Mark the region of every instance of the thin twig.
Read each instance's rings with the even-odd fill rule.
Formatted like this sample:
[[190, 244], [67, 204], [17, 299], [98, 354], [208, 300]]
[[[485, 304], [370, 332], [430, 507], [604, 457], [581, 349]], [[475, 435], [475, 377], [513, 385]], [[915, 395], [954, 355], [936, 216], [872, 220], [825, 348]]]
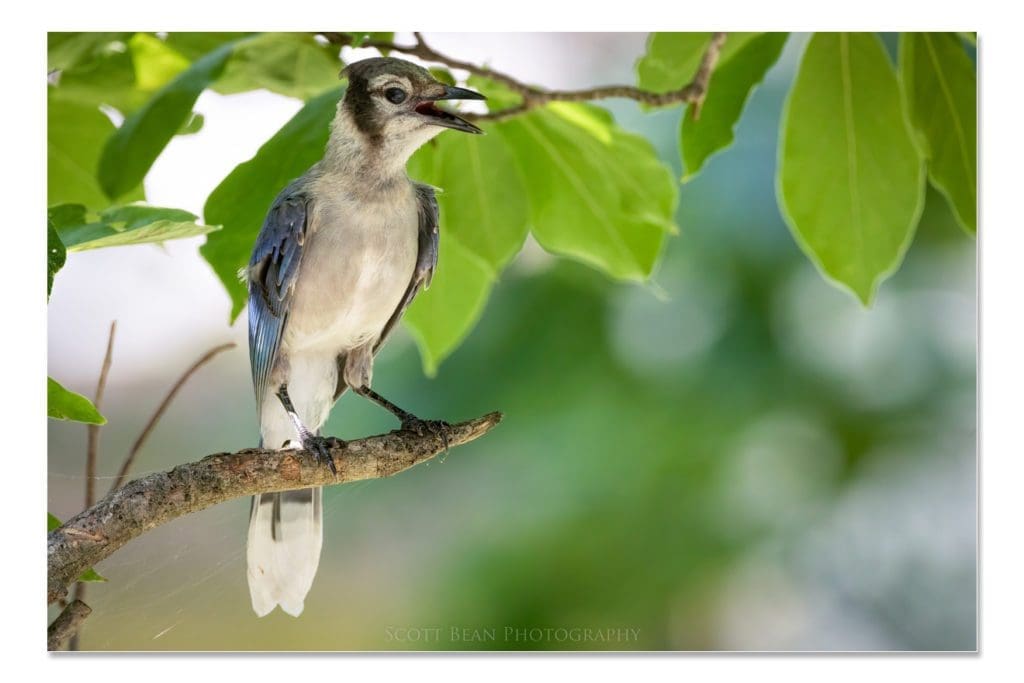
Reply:
[[[522, 97], [520, 104], [507, 109], [480, 114], [465, 114], [465, 118], [480, 121], [500, 121], [529, 111], [552, 102], [579, 102], [609, 98], [627, 98], [652, 106], [662, 106], [674, 104], [692, 104], [692, 115], [697, 118], [706, 95], [710, 78], [727, 35], [723, 32], [713, 33], [696, 72], [691, 81], [679, 89], [662, 93], [657, 93], [626, 85], [605, 86], [579, 90], [547, 90], [526, 84], [503, 72], [447, 56], [430, 47], [419, 32], [414, 32], [415, 43], [408, 45], [382, 40], [366, 40], [360, 46], [392, 51], [414, 56], [429, 62], [435, 62], [501, 83]], [[332, 44], [347, 45], [352, 44], [352, 36], [343, 33], [321, 32]]]
[[172, 387], [151, 417], [132, 446], [112, 486], [111, 491], [118, 489], [123, 485], [138, 454], [159, 421], [179, 391], [191, 376], [219, 353], [237, 346], [233, 341], [213, 347], [184, 372]]
[[[96, 466], [98, 458], [100, 431], [100, 425], [88, 424], [87, 429], [87, 450], [85, 488], [85, 508], [91, 507], [95, 501]], [[97, 410], [101, 409], [102, 401], [110, 368], [112, 363], [112, 353], [117, 324], [116, 320], [111, 322], [106, 350], [98, 380], [94, 400], [94, 404]], [[74, 601], [81, 603], [85, 599], [86, 585], [82, 582], [76, 583], [73, 597]], [[78, 650], [79, 644], [77, 623], [75, 629], [71, 632], [69, 650]]]
[[48, 628], [47, 637], [48, 651], [60, 650], [68, 639], [75, 636], [82, 622], [92, 611], [90, 607], [80, 600], [76, 599], [69, 603]]
[[[96, 467], [98, 456], [100, 429], [100, 425], [89, 424], [87, 428], [86, 492], [85, 497], [85, 505], [89, 508], [95, 501], [95, 489]], [[111, 322], [106, 350], [98, 380], [94, 400], [95, 407], [100, 410], [108, 376], [112, 361], [112, 353], [117, 324], [116, 320]]]
[[168, 521], [232, 499], [256, 494], [308, 488], [391, 476], [442, 453], [483, 436], [501, 421], [501, 413], [491, 413], [475, 419], [449, 425], [445, 432], [397, 430], [386, 434], [345, 442], [331, 442], [330, 451], [337, 475], [306, 451], [253, 449], [211, 455], [199, 461], [180, 465], [168, 471], [153, 473], [129, 482], [48, 534], [48, 576], [47, 603], [53, 603], [66, 595], [66, 587], [85, 569], [96, 565], [132, 539]]

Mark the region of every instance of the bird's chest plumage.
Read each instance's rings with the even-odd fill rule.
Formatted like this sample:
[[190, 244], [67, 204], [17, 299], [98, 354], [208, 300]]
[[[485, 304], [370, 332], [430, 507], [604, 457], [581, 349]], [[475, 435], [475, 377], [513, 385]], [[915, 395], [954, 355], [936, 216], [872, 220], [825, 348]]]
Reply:
[[283, 342], [287, 351], [320, 351], [333, 354], [361, 346], [376, 339], [398, 306], [412, 279], [418, 252], [418, 214], [415, 193], [407, 182], [400, 187], [372, 199], [360, 199], [340, 193], [320, 192], [313, 220], [314, 229], [308, 237]]

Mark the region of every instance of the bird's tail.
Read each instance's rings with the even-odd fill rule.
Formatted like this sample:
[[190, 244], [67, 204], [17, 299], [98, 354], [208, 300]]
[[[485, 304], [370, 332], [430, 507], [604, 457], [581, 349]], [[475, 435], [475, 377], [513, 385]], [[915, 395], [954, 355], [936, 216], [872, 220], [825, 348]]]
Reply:
[[247, 575], [253, 609], [259, 617], [266, 616], [277, 604], [287, 613], [296, 617], [302, 613], [305, 599], [317, 570], [322, 544], [322, 490], [320, 487], [286, 492], [261, 494], [253, 497], [247, 543]]

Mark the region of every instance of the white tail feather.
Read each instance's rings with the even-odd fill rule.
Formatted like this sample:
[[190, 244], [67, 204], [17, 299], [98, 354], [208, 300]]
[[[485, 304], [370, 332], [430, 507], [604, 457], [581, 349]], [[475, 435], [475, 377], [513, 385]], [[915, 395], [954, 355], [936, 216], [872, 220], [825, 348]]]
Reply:
[[310, 589], [317, 570], [322, 544], [322, 488], [314, 488], [297, 491], [257, 495], [253, 500], [247, 543], [247, 575], [253, 609], [259, 617], [267, 615], [279, 604], [286, 613], [296, 617], [302, 613], [306, 594]]

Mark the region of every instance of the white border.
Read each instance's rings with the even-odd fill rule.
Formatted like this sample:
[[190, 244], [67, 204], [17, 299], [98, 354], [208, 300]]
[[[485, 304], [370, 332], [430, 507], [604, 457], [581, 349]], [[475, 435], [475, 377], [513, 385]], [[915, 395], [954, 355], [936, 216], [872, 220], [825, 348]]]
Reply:
[[[86, 681], [144, 677], [149, 681], [179, 680], [182, 676], [232, 680], [244, 672], [285, 679], [314, 670], [324, 679], [361, 680], [386, 674], [411, 680], [464, 677], [506, 680], [530, 675], [564, 678], [582, 670], [617, 680], [642, 680], [659, 671], [700, 681], [726, 678], [849, 681], [927, 676], [933, 681], [1005, 680], [1020, 672], [1023, 567], [1021, 559], [1022, 467], [1020, 390], [1024, 383], [1021, 303], [1022, 284], [1021, 135], [1020, 34], [1011, 3], [907, 2], [864, 0], [855, 3], [761, 2], [668, 3], [633, 0], [628, 3], [559, 3], [518, 0], [514, 4], [454, 1], [365, 3], [287, 2], [222, 3], [179, 0], [172, 4], [54, 1], [17, 5], [18, 26], [11, 26], [4, 39], [6, 146], [3, 156], [4, 218], [5, 387], [2, 412], [7, 437], [5, 506], [7, 529], [4, 582], [7, 587], [3, 641], [9, 655], [4, 668], [20, 679], [46, 666], [44, 673]], [[981, 308], [982, 586], [981, 655], [904, 656], [540, 655], [249, 656], [146, 656], [47, 656], [43, 644], [41, 511], [45, 506], [45, 439], [43, 375], [45, 367], [45, 311], [41, 296], [43, 230], [37, 230], [45, 203], [45, 103], [43, 85], [46, 30], [94, 30], [132, 27], [188, 30], [333, 28], [341, 18], [353, 27], [437, 30], [574, 30], [845, 29], [979, 30], [981, 76]]]

